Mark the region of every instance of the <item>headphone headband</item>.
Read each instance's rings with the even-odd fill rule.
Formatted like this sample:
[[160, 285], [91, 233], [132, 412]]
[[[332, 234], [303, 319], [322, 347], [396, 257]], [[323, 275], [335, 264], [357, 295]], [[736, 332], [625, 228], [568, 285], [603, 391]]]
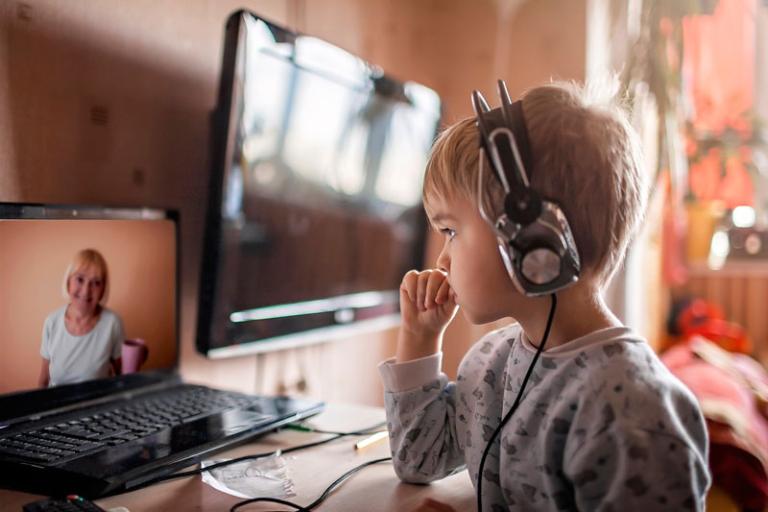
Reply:
[[511, 113], [509, 126], [511, 126], [517, 145], [521, 160], [526, 171], [529, 181], [533, 170], [532, 153], [529, 137], [522, 106], [522, 100], [518, 100], [511, 104], [510, 109]]
[[[498, 87], [502, 105], [497, 109], [491, 110], [487, 102], [480, 92], [476, 90], [472, 93], [473, 106], [476, 116], [478, 128], [481, 134], [481, 144], [487, 155], [496, 177], [503, 184], [518, 184], [516, 188], [529, 186], [530, 173], [533, 167], [531, 147], [522, 106], [522, 100], [511, 102], [507, 88], [503, 80], [498, 80]], [[488, 143], [498, 129], [506, 129], [511, 131], [514, 155], [509, 155], [513, 169], [509, 169], [510, 164], [502, 165], [493, 159], [493, 153]], [[507, 194], [512, 191], [506, 190]]]

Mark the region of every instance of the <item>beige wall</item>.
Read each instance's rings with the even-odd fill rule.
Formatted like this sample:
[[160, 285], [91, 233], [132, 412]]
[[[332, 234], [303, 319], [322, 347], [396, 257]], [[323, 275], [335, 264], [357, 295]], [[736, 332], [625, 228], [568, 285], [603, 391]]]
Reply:
[[40, 347], [43, 322], [50, 312], [68, 303], [62, 295], [63, 276], [74, 255], [83, 248], [96, 248], [104, 257], [109, 268], [110, 291], [106, 306], [116, 312], [123, 321], [127, 338], [144, 338], [149, 348], [149, 356], [142, 369], [171, 368], [175, 358], [176, 327], [173, 321], [176, 295], [173, 286], [175, 259], [174, 228], [171, 222], [111, 221], [47, 221], [13, 220], [0, 222], [0, 238], [3, 248], [0, 252], [0, 276], [4, 284], [0, 290], [0, 338], [3, 348], [3, 356], [0, 360], [0, 393], [35, 388], [40, 364]]
[[[182, 222], [182, 372], [188, 379], [249, 391], [294, 390], [303, 377], [310, 393], [327, 399], [381, 403], [381, 389], [374, 367], [379, 359], [394, 352], [393, 331], [342, 340], [309, 349], [226, 361], [207, 361], [194, 351], [198, 273], [208, 172], [208, 115], [216, 100], [223, 24], [228, 12], [246, 6], [271, 20], [329, 40], [377, 64], [398, 78], [416, 80], [436, 89], [445, 101], [445, 122], [452, 122], [471, 113], [469, 94], [474, 87], [494, 96], [496, 77], [506, 78], [513, 94], [552, 77], [583, 79], [585, 66], [585, 0], [329, 0], [311, 2], [303, 0], [187, 0], [183, 2], [147, 0], [26, 0], [0, 2], [0, 191], [0, 200], [161, 206], [180, 209]], [[450, 375], [472, 339], [482, 330], [459, 321], [448, 331], [445, 368]]]

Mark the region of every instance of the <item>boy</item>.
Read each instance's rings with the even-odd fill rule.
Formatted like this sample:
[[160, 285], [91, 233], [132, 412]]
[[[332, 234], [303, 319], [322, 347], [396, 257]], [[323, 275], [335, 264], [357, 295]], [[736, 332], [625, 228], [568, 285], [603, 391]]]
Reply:
[[[554, 83], [531, 89], [517, 105], [521, 122], [510, 124], [506, 116], [497, 125], [509, 127], [520, 150], [529, 187], [543, 199], [559, 206], [569, 225], [580, 268], [574, 283], [547, 295], [524, 293], [510, 263], [499, 255], [498, 215], [511, 207], [505, 198], [519, 183], [502, 189], [503, 180], [490, 169], [487, 140], [481, 153], [477, 118], [465, 119], [446, 130], [436, 142], [425, 175], [423, 197], [430, 223], [446, 237], [434, 269], [407, 272], [400, 287], [402, 321], [395, 358], [380, 364], [395, 469], [401, 480], [424, 484], [467, 467], [484, 511], [522, 510], [702, 510], [710, 481], [707, 465], [707, 435], [704, 421], [693, 395], [668, 372], [645, 341], [620, 323], [603, 301], [602, 289], [618, 266], [641, 217], [645, 201], [639, 144], [622, 110], [614, 104], [615, 92], [568, 83]], [[518, 322], [487, 334], [470, 349], [460, 365], [456, 383], [440, 372], [442, 333], [459, 308], [471, 323], [482, 324], [513, 316]], [[497, 430], [519, 397], [519, 405]], [[501, 120], [498, 109], [487, 114]]]

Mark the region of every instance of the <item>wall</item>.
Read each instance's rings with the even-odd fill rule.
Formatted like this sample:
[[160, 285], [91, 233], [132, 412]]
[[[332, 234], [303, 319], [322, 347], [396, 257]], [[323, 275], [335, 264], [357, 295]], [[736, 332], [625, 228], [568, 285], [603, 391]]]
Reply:
[[[419, 0], [327, 0], [319, 3], [300, 0], [218, 0], [158, 1], [29, 0], [0, 2], [0, 196], [1, 201], [23, 201], [172, 207], [181, 210], [182, 262], [181, 370], [188, 379], [249, 391], [297, 390], [296, 385], [326, 399], [381, 403], [381, 388], [374, 368], [377, 361], [394, 353], [394, 331], [278, 354], [224, 361], [208, 361], [198, 355], [193, 347], [203, 217], [208, 175], [208, 115], [215, 102], [221, 53], [222, 26], [227, 14], [239, 7], [248, 7], [271, 20], [328, 40], [376, 63], [395, 76], [419, 81], [437, 90], [444, 99], [446, 124], [471, 114], [469, 92], [477, 87], [495, 99], [495, 79], [504, 76], [513, 94], [551, 77], [583, 79], [585, 66], [586, 0]], [[488, 327], [473, 328], [461, 320], [449, 330], [446, 341], [446, 369], [450, 376], [473, 338]], [[430, 243], [430, 259], [436, 254], [434, 237]]]
[[176, 299], [173, 287], [173, 276], [175, 269], [175, 234], [171, 222], [113, 221], [43, 221], [17, 220], [0, 222], [0, 237], [4, 250], [0, 251], [0, 273], [3, 283], [0, 293], [0, 335], [4, 356], [0, 361], [0, 393], [30, 389], [36, 386], [41, 362], [40, 349], [43, 322], [49, 314], [67, 303], [62, 291], [63, 276], [76, 253], [85, 248], [97, 249], [107, 261], [109, 275], [109, 295], [105, 304], [121, 317], [127, 338], [143, 338], [147, 343], [150, 353], [143, 369], [170, 368], [175, 360], [174, 342], [176, 335], [173, 314]]

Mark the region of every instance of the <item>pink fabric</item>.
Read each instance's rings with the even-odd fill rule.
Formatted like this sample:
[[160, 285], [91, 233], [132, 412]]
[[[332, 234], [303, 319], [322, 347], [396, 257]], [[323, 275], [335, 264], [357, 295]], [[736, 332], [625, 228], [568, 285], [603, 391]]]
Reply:
[[746, 510], [761, 510], [768, 505], [768, 424], [765, 398], [768, 394], [768, 376], [763, 368], [748, 356], [726, 352], [704, 338], [696, 336], [689, 340], [672, 347], [660, 357], [668, 367], [697, 397], [707, 420], [710, 439], [710, 465], [714, 481], [725, 490]]

